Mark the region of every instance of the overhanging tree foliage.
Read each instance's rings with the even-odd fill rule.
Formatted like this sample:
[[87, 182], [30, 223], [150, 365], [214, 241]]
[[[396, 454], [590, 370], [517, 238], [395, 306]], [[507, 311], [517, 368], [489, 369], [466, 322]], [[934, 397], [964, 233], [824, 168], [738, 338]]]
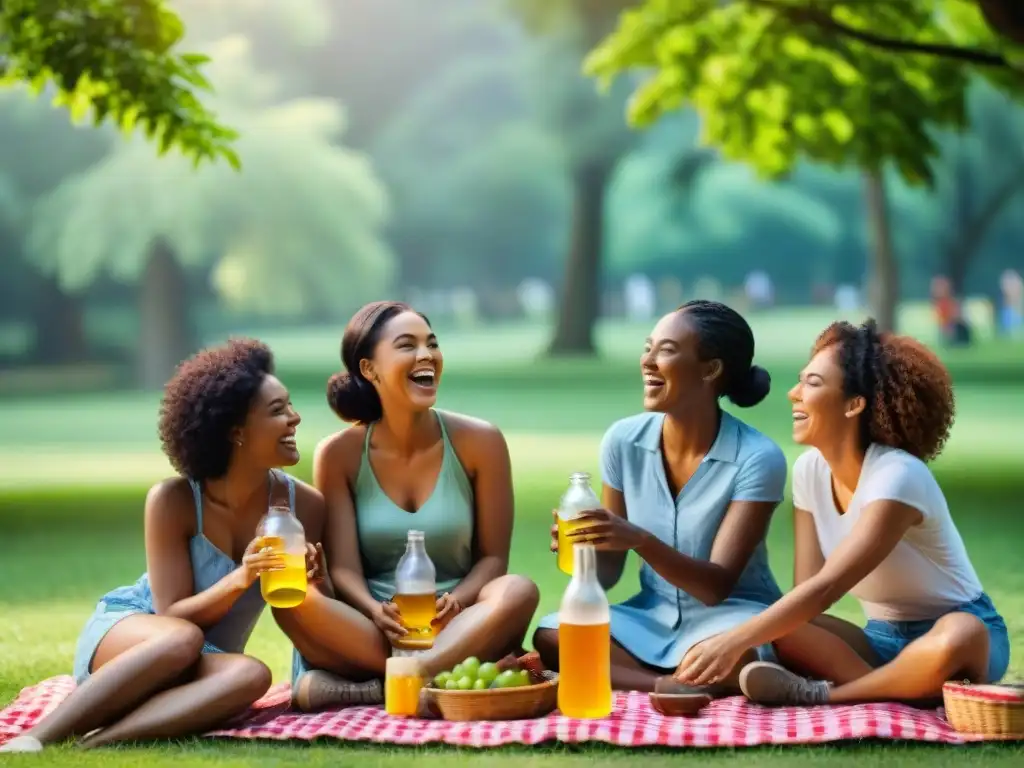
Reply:
[[91, 116], [97, 125], [109, 119], [127, 133], [139, 129], [157, 146], [160, 155], [176, 146], [197, 163], [220, 158], [237, 167], [238, 159], [232, 148], [235, 132], [222, 124], [200, 99], [200, 93], [210, 89], [201, 69], [208, 59], [200, 54], [179, 52], [177, 48], [185, 28], [166, 0], [2, 0], [0, 6], [0, 84], [28, 83], [39, 93], [50, 84], [59, 89], [58, 100], [76, 120]]

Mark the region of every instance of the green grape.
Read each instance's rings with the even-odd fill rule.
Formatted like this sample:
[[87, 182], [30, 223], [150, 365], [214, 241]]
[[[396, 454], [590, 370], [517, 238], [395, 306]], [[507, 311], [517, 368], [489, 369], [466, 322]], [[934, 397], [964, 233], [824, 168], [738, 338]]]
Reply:
[[494, 682], [494, 687], [501, 688], [508, 688], [516, 686], [517, 674], [516, 670], [506, 670], [500, 673]]
[[444, 687], [448, 690], [459, 690], [458, 682], [454, 679], [449, 678], [446, 682]]
[[498, 676], [499, 672], [497, 665], [490, 662], [481, 664], [477, 673], [477, 678], [485, 681], [489, 683], [493, 682]]
[[516, 681], [514, 687], [521, 687], [528, 686], [532, 684], [528, 670], [519, 670], [516, 674]]
[[488, 688], [489, 683], [483, 679], [477, 678], [473, 684], [473, 690], [484, 690]]
[[450, 672], [445, 671], [436, 675], [433, 682], [435, 687], [440, 688], [445, 688], [446, 684], [452, 677]]
[[451, 671], [452, 678], [458, 680], [462, 678], [466, 673], [462, 664], [456, 664]]
[[466, 659], [462, 662], [462, 667], [465, 674], [475, 678], [478, 676], [478, 672], [481, 666], [479, 659], [471, 656]]
[[474, 680], [468, 676], [462, 676], [457, 682], [457, 686], [458, 690], [471, 690], [474, 684]]

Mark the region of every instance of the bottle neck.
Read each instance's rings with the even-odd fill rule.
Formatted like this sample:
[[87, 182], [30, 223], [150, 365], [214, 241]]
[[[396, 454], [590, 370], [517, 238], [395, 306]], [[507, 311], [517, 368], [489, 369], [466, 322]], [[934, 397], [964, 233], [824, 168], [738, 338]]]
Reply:
[[573, 572], [572, 579], [584, 582], [597, 582], [597, 567], [596, 550], [593, 544], [586, 543], [573, 544]]
[[421, 535], [420, 537], [411, 537], [407, 538], [406, 553], [425, 554], [425, 546], [424, 539]]
[[570, 486], [580, 488], [589, 487], [590, 483], [590, 475], [586, 473], [576, 473], [570, 476]]

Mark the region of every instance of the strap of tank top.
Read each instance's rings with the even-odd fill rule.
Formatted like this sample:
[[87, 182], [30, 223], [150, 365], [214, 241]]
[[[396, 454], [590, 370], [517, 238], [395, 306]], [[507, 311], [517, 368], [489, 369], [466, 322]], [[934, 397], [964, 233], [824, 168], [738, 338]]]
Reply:
[[[374, 425], [372, 422], [365, 425], [365, 429], [364, 444], [361, 457], [360, 468], [360, 476], [364, 470], [369, 468], [369, 457], [371, 433]], [[373, 476], [372, 470], [369, 476]]]
[[441, 411], [436, 409], [434, 411], [437, 417], [440, 428], [442, 434], [442, 438], [445, 444], [446, 450], [454, 452], [454, 447], [451, 441], [445, 424], [445, 420]]
[[203, 535], [203, 521], [202, 498], [202, 493], [200, 484], [190, 477], [188, 481], [193, 493], [197, 523], [197, 528], [196, 535]]

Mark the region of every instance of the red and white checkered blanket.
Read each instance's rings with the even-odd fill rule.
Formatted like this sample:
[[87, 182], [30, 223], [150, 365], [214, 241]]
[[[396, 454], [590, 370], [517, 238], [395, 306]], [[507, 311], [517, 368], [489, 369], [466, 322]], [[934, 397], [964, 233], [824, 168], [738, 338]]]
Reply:
[[[696, 717], [664, 717], [651, 709], [646, 693], [617, 693], [613, 714], [601, 720], [576, 720], [556, 714], [533, 720], [465, 723], [388, 717], [381, 707], [356, 707], [313, 714], [289, 712], [289, 691], [287, 683], [275, 686], [249, 712], [230, 727], [206, 735], [240, 739], [311, 740], [318, 738], [410, 745], [437, 743], [474, 747], [492, 747], [510, 744], [535, 744], [554, 741], [574, 743], [599, 742], [624, 747], [664, 746], [671, 747], [721, 747], [818, 743], [860, 739], [879, 739], [961, 744], [975, 739], [955, 732], [938, 710], [921, 710], [898, 704], [777, 708], [762, 708], [738, 696], [713, 702]], [[26, 730], [54, 708], [74, 689], [71, 677], [55, 677], [23, 690], [16, 700], [0, 713], [0, 744]]]

